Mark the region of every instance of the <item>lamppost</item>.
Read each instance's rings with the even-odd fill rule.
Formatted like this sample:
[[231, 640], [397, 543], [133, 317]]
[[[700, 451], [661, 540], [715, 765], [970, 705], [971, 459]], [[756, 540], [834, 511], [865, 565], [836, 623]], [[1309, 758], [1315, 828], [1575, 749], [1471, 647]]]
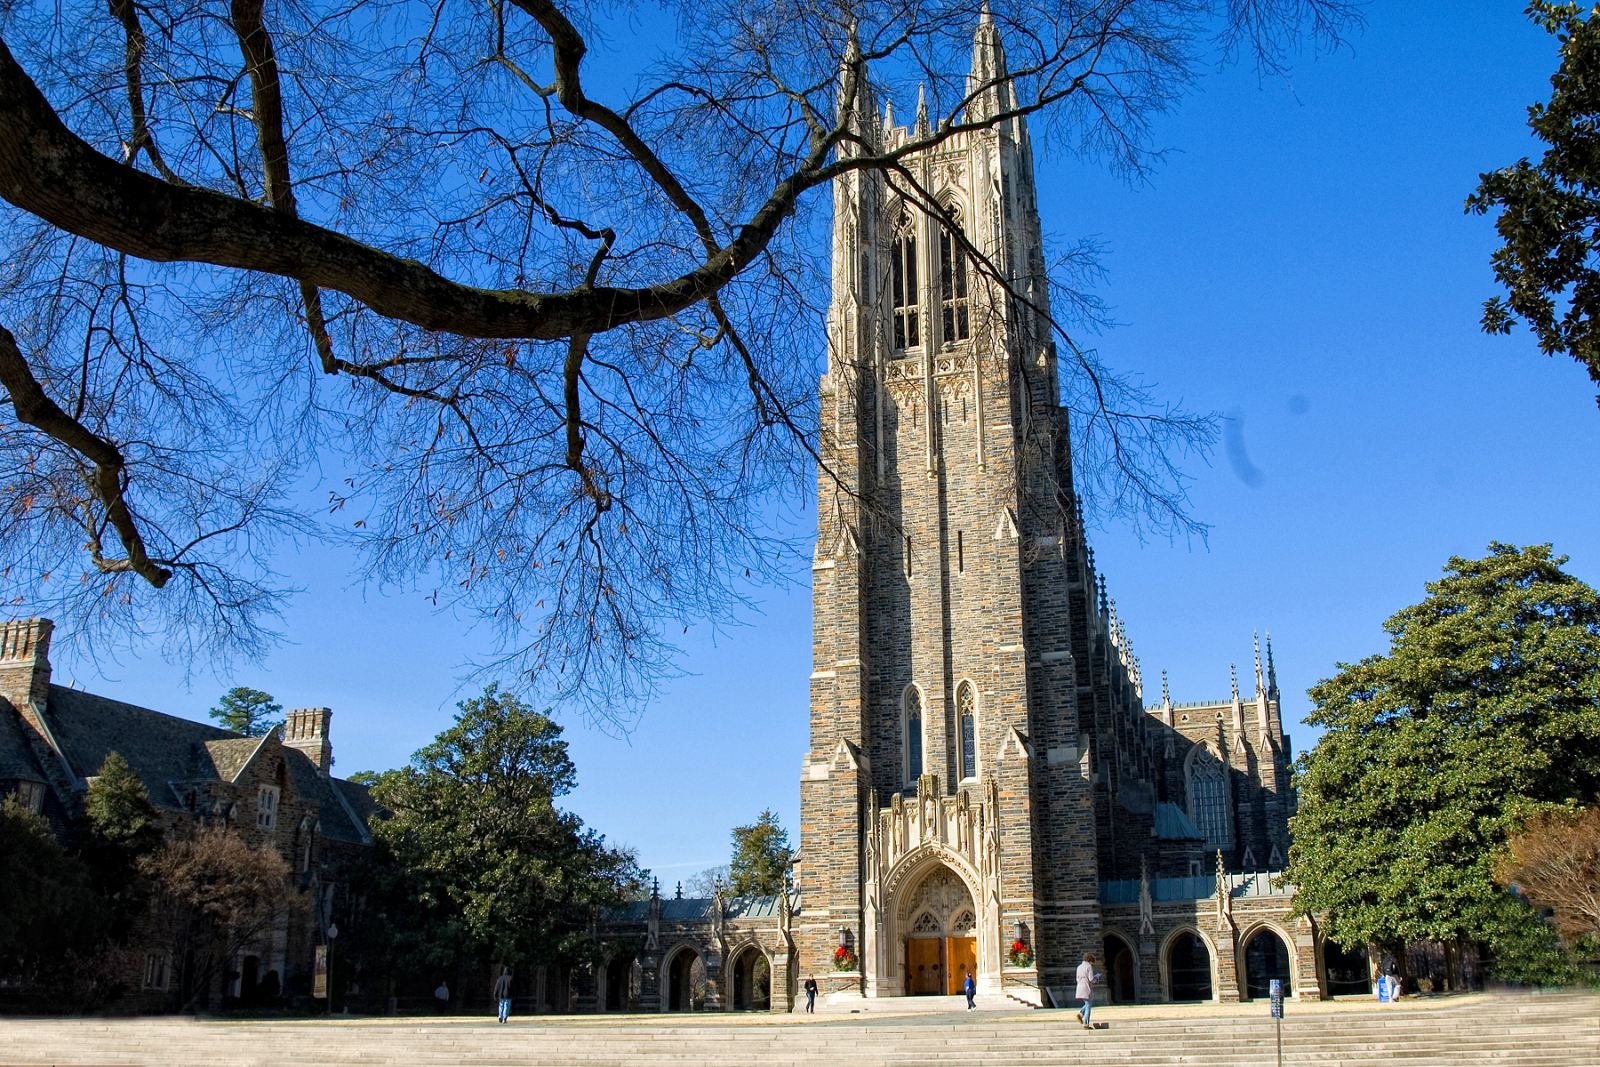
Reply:
[[325, 931], [327, 948], [325, 962], [326, 971], [327, 1013], [331, 1016], [333, 1012], [333, 945], [338, 933], [337, 925], [330, 922]]

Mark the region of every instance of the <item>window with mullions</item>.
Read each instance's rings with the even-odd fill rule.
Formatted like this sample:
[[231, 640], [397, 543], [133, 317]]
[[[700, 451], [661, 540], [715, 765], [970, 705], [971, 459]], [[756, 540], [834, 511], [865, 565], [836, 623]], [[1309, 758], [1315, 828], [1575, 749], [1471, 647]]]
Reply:
[[893, 309], [894, 348], [902, 350], [920, 345], [918, 302], [919, 294], [917, 244], [913, 219], [908, 211], [902, 210], [896, 229], [891, 256], [891, 293]]
[[1207, 852], [1232, 847], [1232, 838], [1229, 813], [1227, 769], [1209, 749], [1203, 747], [1195, 752], [1189, 763], [1188, 778], [1190, 814], [1197, 827], [1205, 836]]
[[971, 684], [963, 682], [958, 689], [957, 702], [960, 741], [961, 776], [964, 780], [976, 778], [976, 705], [975, 697]]
[[922, 752], [923, 744], [922, 711], [919, 691], [914, 686], [907, 688], [904, 699], [905, 744], [907, 781], [914, 784], [922, 775]]
[[963, 244], [958, 236], [962, 231], [959, 213], [952, 207], [940, 231], [940, 287], [943, 322], [943, 339], [946, 343], [969, 339], [970, 334], [967, 258]]

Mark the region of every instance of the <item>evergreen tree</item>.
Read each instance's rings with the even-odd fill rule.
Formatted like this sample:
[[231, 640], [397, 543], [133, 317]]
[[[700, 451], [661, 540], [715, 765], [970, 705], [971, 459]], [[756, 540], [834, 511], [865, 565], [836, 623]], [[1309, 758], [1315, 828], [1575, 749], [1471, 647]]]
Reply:
[[729, 891], [736, 896], [773, 896], [783, 891], [785, 878], [792, 865], [793, 857], [786, 830], [782, 828], [775, 813], [770, 808], [762, 811], [755, 823], [734, 828], [732, 832], [733, 852], [729, 866]]
[[1575, 3], [1534, 0], [1527, 8], [1528, 17], [1560, 41], [1560, 64], [1551, 79], [1551, 99], [1528, 108], [1530, 130], [1549, 146], [1538, 164], [1527, 159], [1480, 176], [1480, 185], [1466, 203], [1467, 210], [1480, 215], [1499, 209], [1496, 228], [1505, 243], [1491, 255], [1494, 274], [1507, 293], [1485, 302], [1481, 325], [1486, 332], [1508, 334], [1520, 318], [1526, 319], [1544, 354], [1570, 354], [1600, 385], [1600, 322], [1594, 314], [1600, 298], [1600, 162], [1600, 12]]
[[1571, 974], [1548, 929], [1527, 905], [1493, 883], [1494, 856], [1525, 817], [1542, 806], [1592, 798], [1600, 787], [1600, 595], [1565, 571], [1549, 545], [1525, 547], [1494, 543], [1483, 560], [1450, 559], [1443, 578], [1427, 585], [1427, 598], [1386, 620], [1391, 650], [1348, 665], [1310, 690], [1315, 707], [1308, 720], [1327, 732], [1297, 763], [1298, 812], [1293, 819], [1288, 879], [1297, 886], [1296, 909], [1321, 918], [1329, 938], [1344, 945], [1375, 943], [1395, 948], [1414, 939], [1479, 941], [1490, 950], [1497, 975], [1508, 980], [1559, 980]]
[[479, 697], [462, 703], [454, 724], [414, 755], [408, 767], [372, 777], [373, 797], [392, 814], [372, 827], [379, 851], [362, 875], [369, 919], [358, 933], [366, 952], [392, 966], [578, 959], [591, 951], [590, 926], [598, 910], [619, 905], [638, 891], [643, 879], [631, 852], [606, 846], [604, 838], [554, 803], [576, 785], [576, 773], [557, 723], [492, 685]]
[[9, 796], [0, 801], [0, 868], [4, 902], [0, 907], [0, 973], [21, 978], [26, 986], [57, 987], [71, 978], [71, 972], [96, 952], [105, 932], [106, 913], [87, 864], [63, 848], [44, 819], [27, 810]]
[[148, 884], [139, 871], [139, 862], [160, 847], [164, 838], [159, 816], [143, 783], [121, 755], [112, 751], [89, 784], [84, 803], [86, 830], [82, 837], [81, 852], [96, 885], [107, 899], [107, 916], [113, 936], [124, 937], [148, 903]]
[[248, 687], [234, 687], [221, 697], [217, 706], [209, 710], [209, 715], [223, 728], [248, 736], [262, 736], [282, 724], [282, 706], [274, 701], [273, 695]]

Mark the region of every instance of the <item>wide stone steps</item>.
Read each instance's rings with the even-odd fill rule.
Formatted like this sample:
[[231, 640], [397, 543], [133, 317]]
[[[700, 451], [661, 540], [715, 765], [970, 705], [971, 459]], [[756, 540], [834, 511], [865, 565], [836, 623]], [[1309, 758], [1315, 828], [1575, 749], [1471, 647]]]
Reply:
[[[1110, 1028], [1086, 1033], [1070, 1011], [956, 1012], [947, 1015], [855, 1016], [570, 1017], [521, 1018], [504, 1027], [487, 1020], [198, 1021], [178, 1018], [119, 1020], [36, 1019], [0, 1021], [0, 1065], [182, 1065], [186, 1067], [247, 1067], [276, 1064], [461, 1065], [706, 1065], [710, 1067], [825, 1067], [842, 1062], [896, 1067], [935, 1064], [989, 1067], [1121, 1065], [1125, 1067], [1275, 1067], [1278, 1061], [1275, 1029], [1260, 1005], [1231, 1008], [1173, 1008], [1178, 1017], [1150, 1016], [1160, 1008], [1100, 1009]], [[1459, 1006], [1318, 1009], [1292, 1013], [1283, 1025], [1283, 1063], [1295, 1067], [1431, 1067], [1514, 1064], [1524, 1067], [1600, 1067], [1600, 999], [1586, 996], [1532, 997], [1462, 997]]]

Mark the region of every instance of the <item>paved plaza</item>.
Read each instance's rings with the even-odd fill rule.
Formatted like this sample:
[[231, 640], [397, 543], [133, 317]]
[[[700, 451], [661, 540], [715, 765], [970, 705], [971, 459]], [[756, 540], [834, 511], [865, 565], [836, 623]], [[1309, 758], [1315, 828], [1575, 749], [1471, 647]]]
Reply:
[[[357, 1018], [231, 1021], [176, 1018], [110, 1019], [15, 1019], [0, 1021], [0, 1065], [181, 1065], [192, 1067], [298, 1064], [537, 1065], [682, 1065], [794, 1067], [847, 1063], [905, 1067], [921, 1063], [984, 1067], [1121, 1064], [1154, 1067], [1269, 1067], [1277, 1062], [1277, 1034], [1264, 1004], [1105, 1006], [1095, 1012], [1107, 1028], [1085, 1033], [1070, 1011], [990, 1010], [795, 1014], [550, 1016], [515, 1018], [505, 1027], [484, 1016], [419, 1019]], [[1600, 1064], [1600, 997], [1571, 994], [1552, 996], [1480, 994], [1423, 999], [1391, 1008], [1363, 1000], [1288, 1005], [1282, 1032], [1283, 1064], [1301, 1067], [1436, 1067], [1512, 1063], [1522, 1067], [1595, 1067]]]

